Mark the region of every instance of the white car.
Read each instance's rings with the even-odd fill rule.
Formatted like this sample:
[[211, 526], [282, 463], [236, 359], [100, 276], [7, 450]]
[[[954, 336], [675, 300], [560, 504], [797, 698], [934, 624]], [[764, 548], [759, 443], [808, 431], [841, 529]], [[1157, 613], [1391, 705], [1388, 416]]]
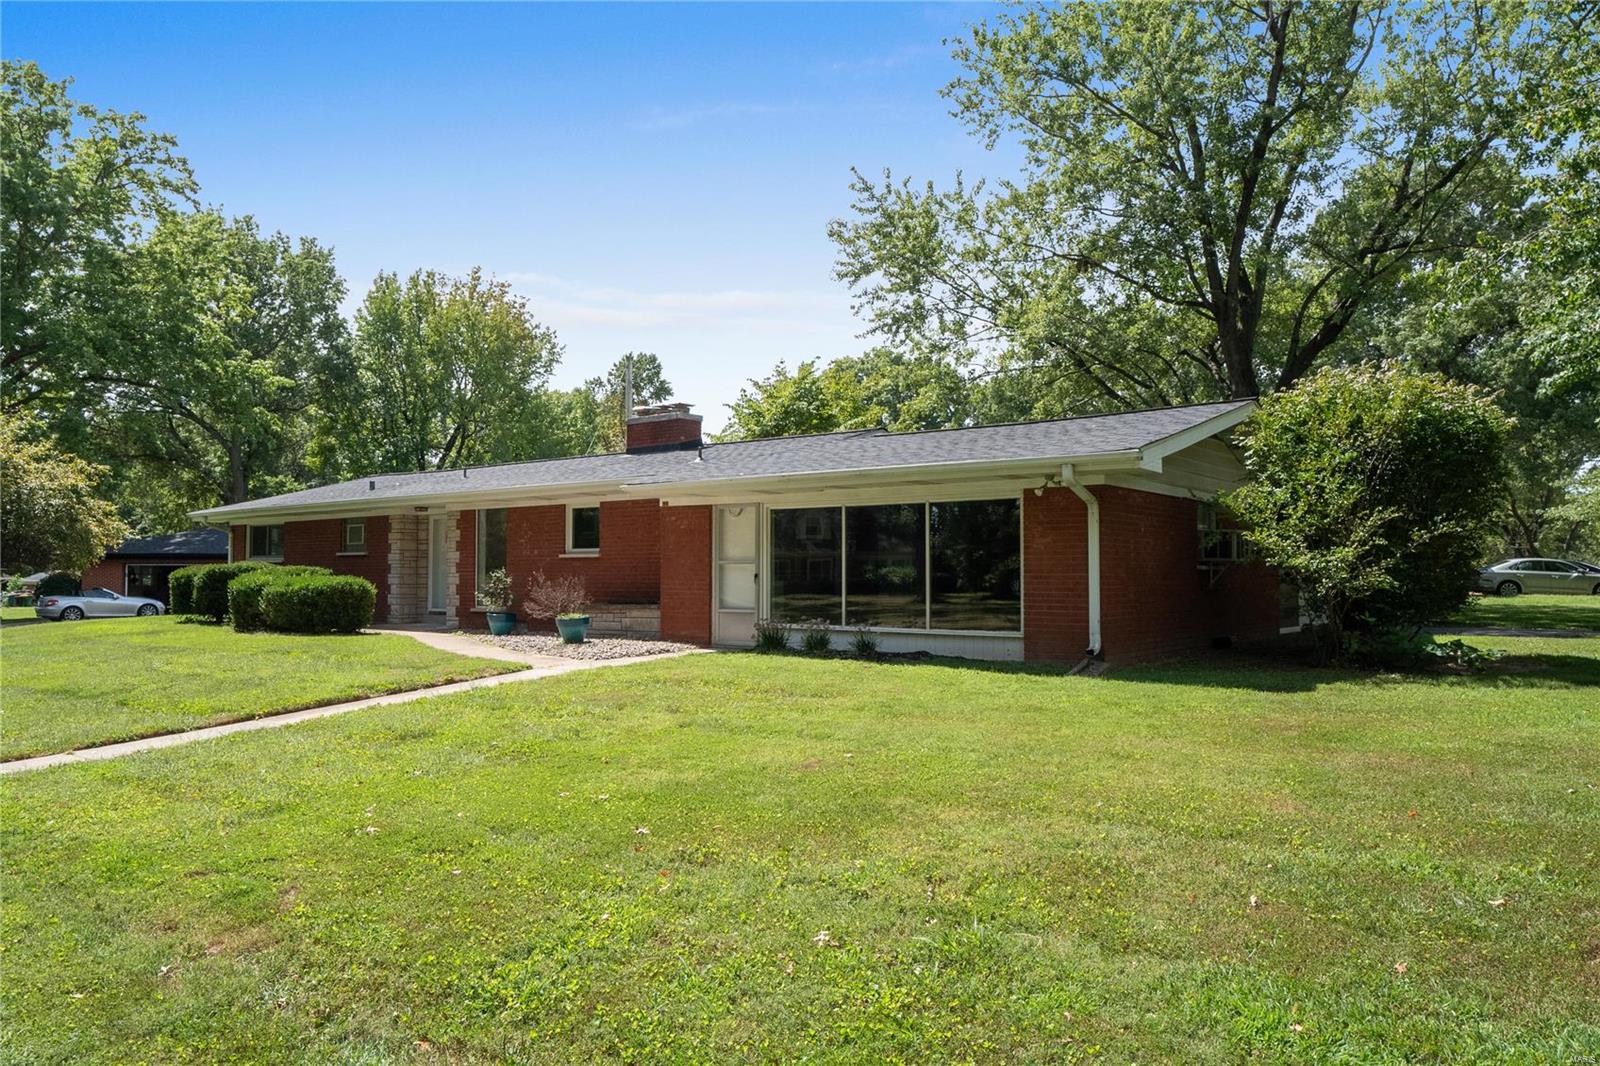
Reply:
[[35, 607], [36, 616], [42, 619], [73, 621], [91, 617], [153, 616], [164, 613], [165, 607], [160, 600], [121, 595], [106, 589], [96, 587], [83, 589], [76, 595], [49, 595], [42, 598]]

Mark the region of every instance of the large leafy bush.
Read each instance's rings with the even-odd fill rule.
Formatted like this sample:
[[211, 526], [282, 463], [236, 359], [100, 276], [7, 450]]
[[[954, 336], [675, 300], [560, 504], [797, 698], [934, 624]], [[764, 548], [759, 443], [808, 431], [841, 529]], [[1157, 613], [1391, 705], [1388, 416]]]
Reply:
[[35, 589], [35, 595], [39, 598], [54, 595], [74, 596], [79, 594], [81, 587], [80, 579], [73, 574], [60, 572], [53, 572], [46, 575], [37, 585]]
[[241, 575], [274, 565], [260, 562], [233, 562], [201, 565], [193, 568], [194, 574], [190, 580], [191, 586], [189, 609], [186, 613], [203, 616], [219, 624], [228, 616], [228, 585]]
[[358, 631], [371, 623], [376, 599], [376, 587], [369, 581], [360, 577], [311, 575], [271, 581], [263, 586], [260, 597], [260, 608], [266, 629], [302, 633], [350, 633]]
[[192, 615], [196, 613], [193, 604], [194, 581], [205, 563], [180, 568], [171, 572], [168, 579], [169, 596], [168, 613], [175, 615]]
[[274, 565], [243, 574], [233, 579], [227, 586], [229, 616], [234, 630], [251, 631], [266, 628], [267, 622], [262, 606], [262, 596], [266, 588], [273, 583], [301, 577], [331, 575], [332, 571], [322, 567], [294, 565], [288, 566]]
[[1484, 538], [1491, 529], [1503, 475], [1503, 449], [1509, 423], [1484, 391], [1393, 366], [1327, 369], [1263, 401], [1259, 412], [1243, 429], [1244, 458], [1251, 481], [1225, 498], [1263, 559], [1298, 586], [1324, 626], [1333, 654], [1343, 654], [1346, 630], [1411, 627], [1441, 616], [1466, 600]]

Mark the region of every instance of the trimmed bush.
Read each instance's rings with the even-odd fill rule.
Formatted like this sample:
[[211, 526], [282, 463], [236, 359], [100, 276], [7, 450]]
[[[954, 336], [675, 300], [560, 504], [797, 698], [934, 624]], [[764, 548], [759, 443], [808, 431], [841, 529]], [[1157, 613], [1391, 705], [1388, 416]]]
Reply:
[[194, 581], [205, 563], [178, 568], [169, 575], [169, 592], [168, 613], [176, 615], [195, 615], [194, 600]]
[[193, 582], [190, 613], [206, 617], [217, 623], [224, 621], [228, 613], [228, 585], [236, 578], [246, 573], [270, 567], [274, 564], [255, 562], [236, 562], [203, 565], [195, 568], [196, 572]]
[[40, 581], [36, 588], [36, 597], [55, 595], [60, 596], [75, 596], [82, 590], [79, 578], [71, 574], [60, 572], [52, 572]]
[[229, 616], [233, 628], [239, 631], [251, 631], [266, 628], [266, 621], [261, 604], [261, 597], [266, 587], [273, 583], [293, 578], [315, 576], [330, 576], [333, 572], [323, 567], [295, 565], [291, 566], [273, 565], [235, 577], [227, 586]]
[[313, 575], [269, 581], [261, 589], [260, 608], [266, 628], [285, 632], [308, 633], [353, 633], [371, 623], [376, 600], [376, 587], [366, 579], [350, 576], [323, 576]]

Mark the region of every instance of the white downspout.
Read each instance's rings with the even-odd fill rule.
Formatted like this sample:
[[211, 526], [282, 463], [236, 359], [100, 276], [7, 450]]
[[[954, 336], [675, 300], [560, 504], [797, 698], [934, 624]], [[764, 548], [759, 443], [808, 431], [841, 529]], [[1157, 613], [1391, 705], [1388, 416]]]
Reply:
[[1088, 625], [1089, 647], [1087, 652], [1088, 658], [1098, 658], [1102, 650], [1101, 613], [1100, 518], [1098, 498], [1077, 480], [1071, 464], [1063, 464], [1061, 472], [1061, 480], [1086, 506], [1087, 575], [1088, 589]]

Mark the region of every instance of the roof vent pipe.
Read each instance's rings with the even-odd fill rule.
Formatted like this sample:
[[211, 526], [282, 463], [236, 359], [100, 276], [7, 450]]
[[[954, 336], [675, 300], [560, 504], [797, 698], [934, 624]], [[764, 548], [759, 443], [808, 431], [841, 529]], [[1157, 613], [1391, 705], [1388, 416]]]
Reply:
[[1063, 464], [1061, 471], [1061, 481], [1084, 503], [1086, 510], [1086, 522], [1088, 602], [1087, 606], [1089, 646], [1086, 653], [1089, 658], [1099, 658], [1102, 652], [1101, 608], [1100, 523], [1100, 511], [1098, 498], [1077, 480], [1071, 464]]

